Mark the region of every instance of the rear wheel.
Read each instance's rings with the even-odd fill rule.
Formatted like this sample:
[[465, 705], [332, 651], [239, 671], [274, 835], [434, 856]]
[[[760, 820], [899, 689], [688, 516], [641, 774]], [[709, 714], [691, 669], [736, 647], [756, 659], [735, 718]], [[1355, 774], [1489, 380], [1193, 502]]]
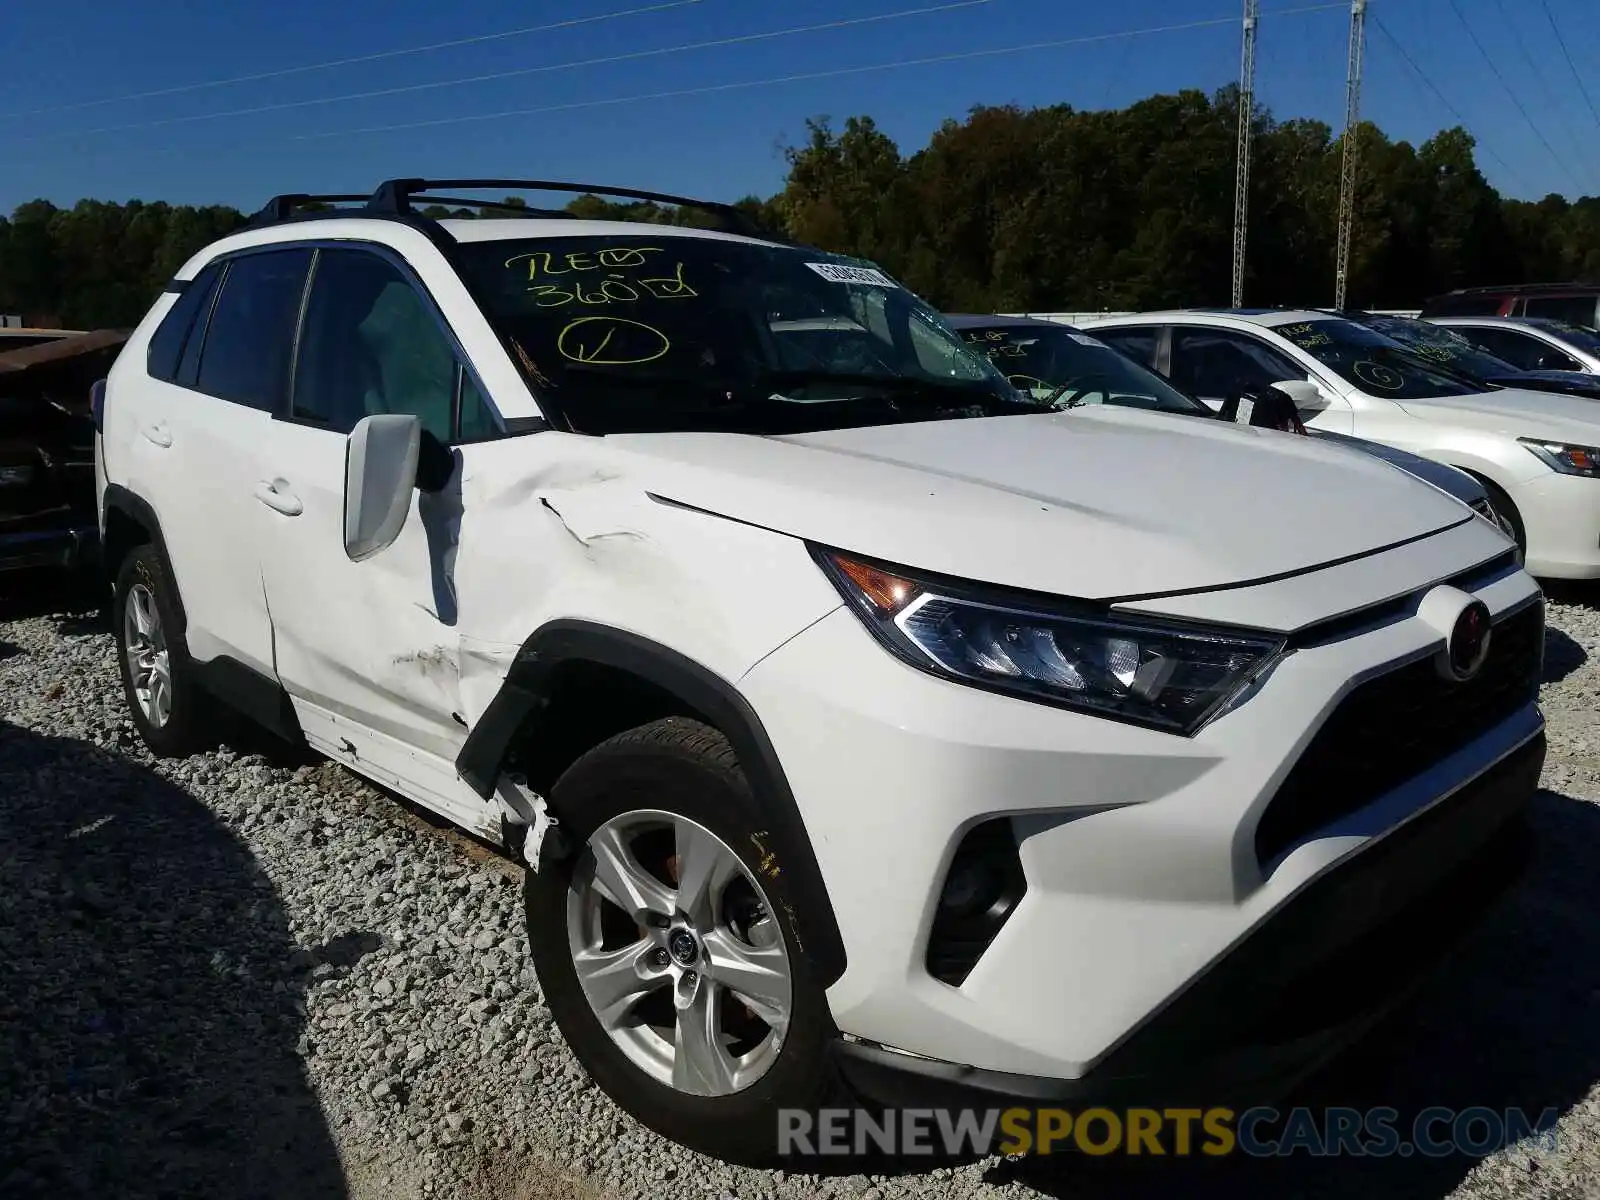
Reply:
[[184, 756], [206, 746], [211, 725], [205, 702], [193, 677], [194, 671], [176, 621], [175, 589], [151, 545], [138, 546], [126, 556], [117, 574], [111, 605], [112, 628], [117, 639], [124, 694], [135, 726], [150, 750], [159, 756]]
[[644, 1125], [699, 1152], [752, 1165], [777, 1161], [780, 1109], [816, 1110], [839, 1093], [830, 1048], [834, 1033], [822, 989], [812, 977], [791, 926], [796, 902], [774, 864], [783, 849], [763, 840], [750, 790], [724, 736], [697, 722], [671, 717], [616, 736], [583, 756], [557, 783], [550, 798], [578, 850], [566, 860], [526, 873], [526, 902], [536, 970], [555, 1018], [580, 1061], [601, 1088]]

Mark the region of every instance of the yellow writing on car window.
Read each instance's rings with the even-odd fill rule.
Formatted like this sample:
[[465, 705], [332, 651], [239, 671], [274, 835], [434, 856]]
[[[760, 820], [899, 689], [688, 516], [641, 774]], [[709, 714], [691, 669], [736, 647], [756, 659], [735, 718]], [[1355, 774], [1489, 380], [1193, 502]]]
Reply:
[[563, 328], [557, 339], [557, 350], [562, 356], [575, 362], [594, 365], [635, 365], [653, 361], [666, 355], [671, 348], [670, 340], [659, 329], [641, 322], [610, 316], [586, 316], [574, 319]]
[[575, 251], [560, 255], [547, 251], [538, 251], [514, 256], [504, 262], [508, 270], [526, 261], [527, 278], [530, 282], [542, 276], [564, 276], [581, 272], [646, 265], [645, 255], [662, 252], [663, 247], [645, 246], [641, 247], [610, 247], [595, 251]]
[[689, 298], [697, 296], [696, 292], [685, 283], [683, 276], [684, 264], [679, 262], [670, 276], [657, 278], [641, 278], [638, 282], [647, 289], [658, 299]]

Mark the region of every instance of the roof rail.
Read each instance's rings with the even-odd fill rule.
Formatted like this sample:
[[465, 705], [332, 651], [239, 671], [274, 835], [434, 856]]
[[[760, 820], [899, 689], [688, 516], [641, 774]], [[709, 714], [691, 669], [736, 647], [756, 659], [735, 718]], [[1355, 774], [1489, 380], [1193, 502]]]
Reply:
[[249, 222], [251, 226], [270, 224], [287, 220], [297, 215], [297, 211], [310, 204], [365, 201], [370, 198], [363, 194], [282, 194], [271, 197], [267, 203], [253, 215]]
[[[789, 241], [765, 227], [738, 207], [725, 203], [629, 188], [546, 180], [511, 179], [433, 179], [410, 178], [385, 180], [372, 194], [366, 206], [369, 213], [376, 215], [409, 215], [413, 213], [412, 200], [418, 193], [435, 192], [441, 189], [513, 189], [551, 191], [623, 198], [644, 202], [697, 209], [721, 218], [729, 227], [729, 231], [766, 240]], [[465, 201], [440, 197], [435, 202], [504, 207], [501, 203], [489, 201]], [[531, 209], [517, 211], [540, 216], [552, 215], [550, 210]]]

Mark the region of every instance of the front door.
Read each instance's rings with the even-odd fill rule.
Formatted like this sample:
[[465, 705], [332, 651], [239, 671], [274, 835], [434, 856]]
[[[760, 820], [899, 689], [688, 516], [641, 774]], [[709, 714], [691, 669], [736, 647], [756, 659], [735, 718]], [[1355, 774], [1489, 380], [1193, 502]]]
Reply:
[[[1279, 382], [1306, 381], [1310, 373], [1264, 340], [1245, 333], [1220, 329], [1178, 326], [1173, 329], [1170, 376], [1175, 385], [1218, 409], [1230, 395], [1264, 390]], [[1324, 396], [1330, 404], [1317, 413], [1300, 413], [1306, 426], [1347, 434], [1353, 432], [1353, 410], [1343, 396]]]
[[[455, 345], [434, 305], [407, 272], [375, 250], [354, 247], [319, 250], [307, 301], [288, 412], [277, 422], [261, 468], [269, 487], [269, 535], [262, 541], [265, 588], [274, 631], [278, 678], [323, 731], [311, 739], [344, 746], [339, 723], [346, 720], [372, 731], [393, 756], [419, 750], [439, 760], [425, 769], [438, 794], [422, 797], [449, 811], [454, 791], [442, 772], [464, 741], [452, 562], [460, 528], [461, 456], [472, 448], [453, 447], [458, 469], [442, 493], [413, 493], [413, 508], [397, 540], [378, 555], [353, 563], [344, 552], [346, 434], [367, 414], [404, 413], [420, 416], [425, 429], [448, 446], [457, 440], [456, 408], [464, 377]], [[395, 773], [417, 790], [402, 768]]]

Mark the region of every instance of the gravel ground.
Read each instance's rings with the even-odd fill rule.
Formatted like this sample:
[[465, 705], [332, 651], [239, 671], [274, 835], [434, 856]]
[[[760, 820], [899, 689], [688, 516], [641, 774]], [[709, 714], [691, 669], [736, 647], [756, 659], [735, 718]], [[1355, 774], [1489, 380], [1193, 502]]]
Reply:
[[1552, 746], [1534, 819], [1539, 855], [1534, 875], [1414, 1005], [1332, 1077], [1329, 1104], [1557, 1109], [1563, 1114], [1554, 1148], [1515, 1147], [1489, 1158], [1227, 1161], [1058, 1158], [877, 1175], [797, 1176], [730, 1168], [670, 1146], [621, 1115], [583, 1076], [540, 1001], [519, 916], [518, 869], [464, 837], [440, 828], [338, 767], [249, 743], [177, 763], [151, 760], [124, 717], [110, 637], [94, 615], [41, 602], [0, 628], [0, 1196], [379, 1198], [850, 1197], [1348, 1196], [1600, 1197], [1600, 872], [1600, 774], [1593, 717], [1600, 685], [1600, 594], [1556, 594], [1544, 692]]

